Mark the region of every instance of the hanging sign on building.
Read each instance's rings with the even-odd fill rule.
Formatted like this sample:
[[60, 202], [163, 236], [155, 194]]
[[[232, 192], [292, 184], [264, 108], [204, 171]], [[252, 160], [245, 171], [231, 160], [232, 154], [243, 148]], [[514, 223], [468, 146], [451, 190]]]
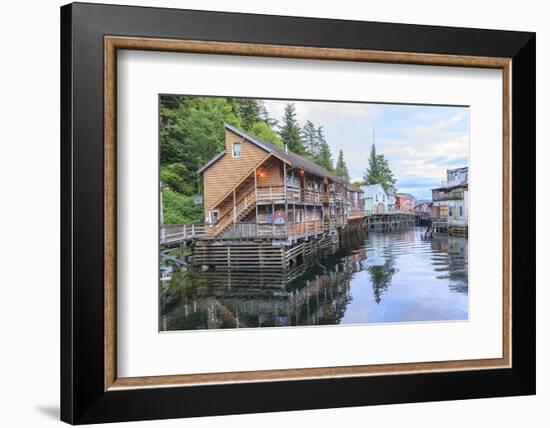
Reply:
[[276, 225], [282, 225], [286, 224], [287, 221], [286, 214], [284, 211], [278, 210], [279, 211], [275, 211], [272, 218], [273, 218], [273, 224]]

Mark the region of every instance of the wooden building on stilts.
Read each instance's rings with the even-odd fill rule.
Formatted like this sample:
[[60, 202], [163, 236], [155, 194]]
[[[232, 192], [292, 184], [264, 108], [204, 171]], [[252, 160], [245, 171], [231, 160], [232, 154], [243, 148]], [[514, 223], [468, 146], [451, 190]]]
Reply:
[[346, 181], [334, 175], [314, 162], [288, 150], [255, 138], [236, 128], [225, 124], [225, 149], [200, 169], [204, 190], [205, 228], [203, 238], [194, 242], [193, 257], [195, 264], [229, 268], [255, 269], [262, 268], [286, 268], [312, 257], [322, 248], [336, 245], [338, 241], [338, 230], [347, 226], [348, 216], [346, 205]]

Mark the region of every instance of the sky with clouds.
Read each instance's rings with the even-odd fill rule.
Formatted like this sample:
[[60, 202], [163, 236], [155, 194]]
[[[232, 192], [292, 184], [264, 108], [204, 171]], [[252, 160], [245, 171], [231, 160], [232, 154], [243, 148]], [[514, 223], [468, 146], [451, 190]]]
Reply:
[[[353, 181], [361, 179], [368, 164], [368, 158], [374, 135], [377, 152], [383, 154], [388, 160], [397, 181], [397, 191], [411, 193], [418, 199], [431, 199], [431, 189], [438, 186], [446, 177], [446, 170], [468, 165], [469, 139], [469, 107], [382, 104], [327, 102], [293, 101], [296, 108], [297, 119], [302, 125], [309, 119], [317, 126], [322, 125], [335, 161], [341, 148]], [[269, 115], [280, 121], [287, 101], [264, 100]]]

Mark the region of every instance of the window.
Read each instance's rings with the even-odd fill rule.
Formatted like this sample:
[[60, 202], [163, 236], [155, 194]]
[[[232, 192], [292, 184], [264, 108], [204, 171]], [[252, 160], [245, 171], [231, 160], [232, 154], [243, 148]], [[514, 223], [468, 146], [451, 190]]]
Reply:
[[463, 208], [461, 205], [459, 208], [459, 214], [461, 218], [463, 215]]
[[232, 149], [233, 157], [240, 157], [241, 151], [240, 142], [234, 142], [232, 145]]
[[209, 211], [209, 216], [210, 224], [216, 224], [219, 218], [219, 211], [217, 210], [212, 210], [214, 211]]

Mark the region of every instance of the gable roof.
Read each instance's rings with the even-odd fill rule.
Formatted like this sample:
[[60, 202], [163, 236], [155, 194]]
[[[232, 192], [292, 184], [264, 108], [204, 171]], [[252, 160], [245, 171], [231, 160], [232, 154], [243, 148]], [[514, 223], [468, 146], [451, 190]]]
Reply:
[[[291, 151], [288, 151], [273, 144], [256, 138], [248, 134], [243, 131], [228, 124], [224, 124], [225, 128], [238, 135], [266, 151], [275, 155], [295, 167], [314, 174], [320, 176], [329, 178], [334, 181], [342, 183], [342, 179], [334, 175], [326, 169], [312, 161]], [[225, 150], [213, 158], [198, 171], [199, 174], [210, 166], [225, 154]]]
[[381, 184], [371, 184], [373, 185], [369, 185], [361, 186], [361, 190], [363, 190], [366, 199], [374, 196], [375, 194], [386, 193], [383, 188]]
[[412, 194], [408, 193], [397, 193], [396, 196], [398, 197], [402, 197], [406, 198], [415, 199], [415, 198]]
[[422, 200], [417, 200], [415, 201], [415, 205], [417, 206], [425, 204], [429, 204], [432, 203], [432, 200], [424, 199], [420, 199]]
[[222, 152], [216, 155], [209, 161], [196, 172], [201, 173], [214, 163], [224, 155], [225, 155], [225, 151]]

